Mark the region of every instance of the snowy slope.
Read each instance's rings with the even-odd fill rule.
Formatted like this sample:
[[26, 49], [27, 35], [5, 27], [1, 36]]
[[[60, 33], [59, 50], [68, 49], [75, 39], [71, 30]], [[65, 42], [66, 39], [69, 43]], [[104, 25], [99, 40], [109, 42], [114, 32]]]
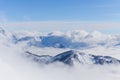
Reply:
[[103, 56], [90, 54], [86, 54], [78, 51], [72, 50], [68, 51], [67, 51], [59, 54], [55, 56], [43, 55], [37, 55], [30, 52], [26, 51], [26, 55], [29, 59], [30, 58], [35, 61], [40, 63], [41, 64], [50, 64], [56, 62], [61, 62], [67, 65], [73, 66], [75, 62], [82, 64], [90, 64], [88, 65], [92, 64], [99, 65], [97, 64], [101, 65], [108, 64], [116, 65], [114, 64], [118, 65], [116, 64], [120, 65], [120, 60], [109, 56]]

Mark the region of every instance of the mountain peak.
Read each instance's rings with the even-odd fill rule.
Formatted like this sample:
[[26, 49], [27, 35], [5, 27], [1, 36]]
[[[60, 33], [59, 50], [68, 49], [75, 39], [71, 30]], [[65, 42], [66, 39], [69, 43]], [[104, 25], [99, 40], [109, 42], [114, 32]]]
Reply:
[[65, 33], [59, 31], [55, 31], [50, 33], [47, 35], [56, 36], [61, 36]]
[[48, 56], [42, 56], [44, 55], [39, 56], [31, 54], [30, 55], [27, 51], [27, 55], [28, 53], [30, 58], [31, 56], [33, 60], [36, 60], [43, 63], [48, 64], [58, 62], [64, 63], [64, 64], [72, 66], [76, 63], [81, 64], [94, 64], [98, 65], [111, 64], [120, 64], [120, 60], [117, 59], [109, 56], [103, 56], [97, 55], [87, 54], [74, 50], [70, 50], [59, 54], [55, 56], [51, 56], [47, 55]]
[[5, 35], [5, 31], [3, 27], [0, 27], [0, 33]]

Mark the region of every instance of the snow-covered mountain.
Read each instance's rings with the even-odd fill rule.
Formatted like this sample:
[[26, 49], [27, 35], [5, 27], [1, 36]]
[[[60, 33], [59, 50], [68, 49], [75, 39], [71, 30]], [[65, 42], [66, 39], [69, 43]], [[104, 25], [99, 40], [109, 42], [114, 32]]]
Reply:
[[42, 64], [43, 63], [44, 64], [48, 64], [57, 62], [61, 62], [68, 65], [74, 65], [74, 63], [77, 63], [75, 62], [82, 64], [97, 64], [101, 65], [108, 64], [120, 64], [120, 60], [117, 59], [109, 56], [103, 56], [90, 54], [86, 54], [78, 51], [72, 50], [68, 51], [67, 51], [59, 54], [55, 56], [43, 55], [37, 55], [30, 52], [26, 51], [27, 54], [26, 54], [28, 58], [32, 59], [33, 60]]
[[111, 47], [120, 46], [120, 35], [113, 35], [103, 34], [97, 31], [91, 32], [87, 32], [83, 30], [79, 30], [69, 31], [65, 33], [66, 32], [54, 32], [46, 34], [45, 34], [38, 32], [20, 31], [22, 32], [8, 32], [2, 28], [0, 28], [0, 38], [6, 38], [11, 42], [15, 44], [20, 44], [21, 46], [21, 44], [28, 47], [32, 46], [39, 47], [46, 47], [63, 48], [80, 49], [92, 48], [98, 46]]
[[[18, 32], [9, 32], [2, 28], [0, 28], [0, 76], [1, 74], [0, 80], [52, 80], [80, 80], [78, 79], [86, 80], [90, 80], [88, 79], [95, 80], [101, 79], [104, 80], [119, 80], [120, 78], [120, 56], [119, 52], [120, 52], [119, 46], [120, 40], [120, 36], [118, 35], [107, 35], [96, 31], [90, 33], [82, 30], [66, 32], [67, 33], [59, 32], [55, 32], [47, 34], [45, 34], [37, 32], [28, 32], [24, 31]], [[65, 66], [64, 64], [68, 65], [73, 67], [71, 67]], [[50, 64], [51, 65], [46, 65], [46, 64]], [[108, 64], [112, 64], [113, 65], [108, 65]], [[41, 64], [45, 64], [45, 66], [43, 65]]]
[[1, 46], [2, 44], [6, 45], [10, 45], [14, 43], [12, 43], [13, 38], [12, 40], [12, 34], [4, 29], [5, 28], [0, 27], [0, 42]]
[[97, 31], [91, 32], [89, 33], [85, 31], [81, 30], [76, 30], [78, 31], [70, 31], [65, 33], [61, 32], [56, 32], [45, 34], [35, 33], [26, 32], [14, 33], [12, 37], [13, 38], [13, 42], [17, 44], [19, 44], [23, 43], [27, 46], [43, 47], [48, 47], [63, 48], [81, 49], [89, 48], [99, 46], [103, 46], [107, 47], [118, 46], [120, 45], [120, 35], [111, 35], [103, 34]]
[[[119, 46], [120, 40], [120, 36], [118, 35], [109, 35], [103, 34], [99, 32], [95, 31], [95, 32], [88, 33], [88, 32], [82, 30], [78, 31], [73, 31], [65, 33], [60, 32], [56, 32], [47, 34], [42, 34], [38, 32], [25, 32], [11, 33], [6, 31], [2, 28], [0, 28], [0, 33], [1, 43], [6, 45], [7, 47], [10, 43], [11, 44], [17, 45], [25, 50], [22, 51], [27, 51], [26, 53], [30, 55], [27, 55], [34, 60], [38, 62], [49, 64], [50, 63], [57, 62], [61, 62], [66, 64], [73, 65], [75, 61], [76, 62], [83, 64], [113, 64], [120, 63], [120, 61], [117, 59], [109, 56], [104, 56], [88, 54], [82, 53], [78, 51], [71, 50], [71, 49], [77, 49], [77, 50], [81, 49], [85, 49], [98, 46], [110, 47], [115, 46]], [[56, 56], [52, 56], [44, 54], [45, 55], [38, 56], [37, 54], [33, 54], [28, 51], [24, 48], [26, 47], [28, 48], [32, 46], [34, 46], [40, 48], [46, 47], [61, 48], [69, 48], [70, 50], [62, 53], [57, 53]]]

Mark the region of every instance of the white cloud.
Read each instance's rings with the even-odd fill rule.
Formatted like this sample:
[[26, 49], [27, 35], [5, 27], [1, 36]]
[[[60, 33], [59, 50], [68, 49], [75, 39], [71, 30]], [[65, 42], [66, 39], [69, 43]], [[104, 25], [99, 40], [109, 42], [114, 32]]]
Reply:
[[[7, 47], [1, 44], [0, 49], [0, 76], [1, 74], [0, 79], [3, 80], [36, 80], [81, 80], [79, 79], [86, 80], [90, 80], [88, 79], [95, 80], [99, 79], [104, 80], [119, 80], [120, 78], [120, 66], [112, 65], [107, 66], [107, 65], [102, 66], [88, 65], [80, 65], [76, 63], [77, 64], [73, 67], [68, 67], [61, 64], [57, 64], [53, 65], [42, 66], [39, 64], [35, 63], [30, 60], [29, 60], [22, 56], [23, 52], [24, 51], [20, 49], [19, 50], [17, 46], [11, 46]], [[101, 48], [97, 50], [99, 51], [103, 51], [104, 49], [101, 50]], [[45, 51], [48, 51], [48, 53], [50, 49], [49, 49]], [[41, 53], [41, 52], [42, 51], [38, 52]], [[110, 52], [109, 50], [108, 53]]]

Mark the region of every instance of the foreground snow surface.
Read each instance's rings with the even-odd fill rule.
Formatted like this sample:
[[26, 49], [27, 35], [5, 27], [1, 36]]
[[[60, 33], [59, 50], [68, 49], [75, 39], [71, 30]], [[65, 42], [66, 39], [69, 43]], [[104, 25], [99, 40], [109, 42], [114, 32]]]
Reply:
[[[21, 55], [25, 52], [21, 51], [23, 50], [17, 46], [12, 45], [8, 45], [6, 46], [3, 45], [1, 46], [0, 47], [0, 80], [119, 80], [120, 78], [120, 66], [118, 65], [105, 65], [101, 66], [95, 65], [80, 65], [76, 63], [74, 67], [69, 67], [59, 63], [54, 64], [45, 66], [40, 66], [42, 65], [33, 62], [26, 59]], [[66, 51], [64, 50], [59, 49], [57, 50], [53, 48], [45, 48], [44, 49], [44, 53], [48, 53], [50, 50], [50, 49], [54, 52], [52, 53], [55, 54], [62, 51]], [[43, 53], [42, 49], [39, 49], [39, 53]], [[93, 51], [95, 50], [90, 50]]]

